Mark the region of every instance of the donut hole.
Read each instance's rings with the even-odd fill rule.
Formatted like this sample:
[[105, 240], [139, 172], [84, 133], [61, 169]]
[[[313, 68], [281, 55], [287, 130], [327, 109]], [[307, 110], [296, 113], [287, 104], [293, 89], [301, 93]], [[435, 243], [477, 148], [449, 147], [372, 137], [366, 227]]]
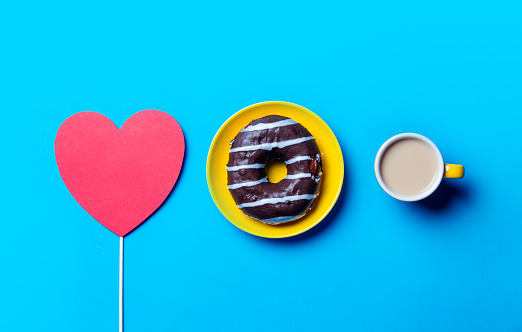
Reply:
[[272, 159], [267, 162], [265, 166], [265, 170], [268, 180], [272, 183], [277, 183], [284, 179], [286, 177], [287, 173], [287, 169], [286, 165], [282, 161], [273, 159]]

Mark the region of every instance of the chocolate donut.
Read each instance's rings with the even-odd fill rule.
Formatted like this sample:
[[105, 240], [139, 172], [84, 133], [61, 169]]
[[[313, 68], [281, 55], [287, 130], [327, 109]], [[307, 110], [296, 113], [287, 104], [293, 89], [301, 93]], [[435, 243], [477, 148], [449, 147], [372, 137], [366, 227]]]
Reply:
[[[279, 224], [295, 220], [303, 216], [312, 205], [318, 194], [322, 172], [321, 155], [314, 138], [306, 128], [292, 119], [276, 115], [270, 115], [252, 121], [238, 133], [236, 137], [230, 142], [229, 160], [226, 168], [228, 176], [228, 188], [238, 207], [247, 215], [268, 224]], [[287, 176], [282, 180], [276, 183], [272, 183], [268, 180], [265, 170], [265, 164], [272, 159], [284, 162], [287, 168]]]

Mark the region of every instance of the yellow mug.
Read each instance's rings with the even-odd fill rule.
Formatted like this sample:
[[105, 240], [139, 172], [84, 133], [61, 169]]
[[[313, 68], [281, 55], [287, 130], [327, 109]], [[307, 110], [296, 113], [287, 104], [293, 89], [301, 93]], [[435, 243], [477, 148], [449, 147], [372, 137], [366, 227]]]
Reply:
[[[374, 167], [377, 180], [382, 189], [391, 196], [402, 201], [419, 201], [431, 195], [439, 186], [443, 178], [462, 178], [464, 175], [464, 166], [453, 164], [445, 164], [438, 148], [433, 142], [424, 136], [413, 133], [404, 133], [392, 137], [385, 142], [380, 148], [376, 157]], [[436, 160], [436, 171], [435, 175], [427, 187], [417, 194], [407, 195], [398, 193], [390, 189], [383, 179], [381, 164], [383, 156], [393, 143], [407, 139], [414, 139], [425, 143], [432, 149], [435, 154]]]

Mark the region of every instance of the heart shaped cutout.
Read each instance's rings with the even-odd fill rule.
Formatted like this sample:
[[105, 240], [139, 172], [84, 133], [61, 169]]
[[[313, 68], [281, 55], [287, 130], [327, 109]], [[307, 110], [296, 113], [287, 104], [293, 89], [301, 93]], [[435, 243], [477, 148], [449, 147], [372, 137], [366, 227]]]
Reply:
[[160, 206], [173, 188], [181, 170], [185, 148], [184, 137], [181, 128], [175, 119], [167, 113], [155, 110], [144, 110], [133, 115], [118, 129], [116, 125], [104, 115], [94, 112], [83, 112], [72, 115], [60, 127], [55, 138], [55, 155], [59, 171], [65, 184], [75, 199], [90, 215], [104, 226], [119, 236], [125, 236], [140, 224]]

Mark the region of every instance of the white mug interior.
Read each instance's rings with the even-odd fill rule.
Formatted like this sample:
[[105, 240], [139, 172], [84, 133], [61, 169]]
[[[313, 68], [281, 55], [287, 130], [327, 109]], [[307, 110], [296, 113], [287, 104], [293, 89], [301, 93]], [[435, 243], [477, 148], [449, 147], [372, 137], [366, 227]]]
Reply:
[[[411, 202], [421, 200], [429, 196], [437, 189], [441, 182], [444, 171], [444, 164], [442, 156], [436, 145], [429, 139], [422, 135], [414, 133], [404, 133], [392, 137], [385, 142], [380, 148], [376, 157], [374, 167], [377, 180], [382, 189], [391, 196], [399, 200]], [[384, 182], [381, 175], [381, 160], [384, 153], [392, 144], [403, 139], [416, 139], [424, 142], [430, 146], [435, 153], [437, 160], [437, 175], [431, 186], [427, 189], [419, 194], [411, 196], [406, 196], [398, 194], [389, 189]]]

